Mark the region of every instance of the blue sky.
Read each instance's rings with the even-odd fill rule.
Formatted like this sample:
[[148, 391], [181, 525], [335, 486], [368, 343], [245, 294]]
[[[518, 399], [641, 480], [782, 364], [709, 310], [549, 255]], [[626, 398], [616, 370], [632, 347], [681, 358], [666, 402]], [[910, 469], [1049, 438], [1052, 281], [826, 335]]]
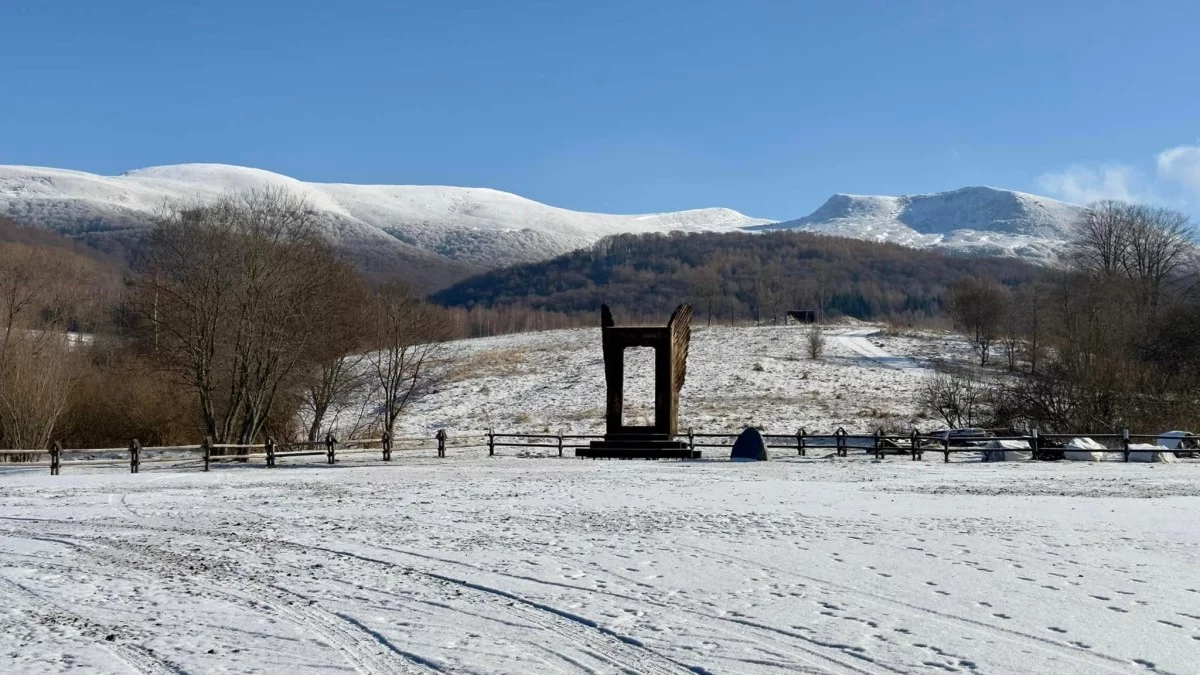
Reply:
[[647, 212], [722, 205], [763, 217], [792, 218], [807, 214], [834, 192], [901, 194], [985, 184], [1083, 200], [1114, 196], [1160, 202], [1200, 215], [1199, 2], [884, 2], [543, 0], [410, 2], [167, 2], [4, 2], [0, 12], [0, 163], [51, 166], [105, 173], [180, 162], [223, 162], [263, 168], [314, 181], [488, 186], [569, 208], [615, 212]]

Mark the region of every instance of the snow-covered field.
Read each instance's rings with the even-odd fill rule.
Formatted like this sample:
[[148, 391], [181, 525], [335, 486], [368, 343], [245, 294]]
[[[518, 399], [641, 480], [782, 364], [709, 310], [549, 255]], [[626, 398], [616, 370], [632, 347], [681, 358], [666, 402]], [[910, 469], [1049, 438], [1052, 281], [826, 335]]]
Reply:
[[851, 458], [782, 458], [759, 464], [615, 462], [499, 457], [402, 459], [389, 466], [224, 467], [210, 472], [0, 474], [0, 659], [5, 673], [143, 672], [812, 673], [1044, 673], [1195, 672], [1200, 658], [1200, 464], [951, 463]]
[[[932, 358], [964, 358], [967, 347], [959, 337], [927, 333], [919, 337], [885, 337], [878, 326], [849, 325], [826, 329], [827, 352], [816, 362], [806, 356], [806, 327], [794, 326], [730, 327], [694, 327], [687, 376], [681, 396], [680, 426], [706, 432], [739, 431], [747, 425], [758, 425], [774, 433], [794, 433], [800, 428], [828, 433], [843, 425], [849, 432], [871, 433], [879, 424], [930, 427], [934, 422], [918, 419], [914, 403], [915, 389], [928, 373], [926, 366]], [[520, 334], [457, 342], [449, 350], [457, 361], [451, 378], [414, 405], [402, 422], [407, 432], [426, 434], [445, 427], [453, 434], [479, 433], [483, 429], [585, 433], [603, 432], [605, 392], [599, 328]], [[648, 353], [639, 360], [626, 358], [627, 384], [635, 415], [652, 416], [652, 377]]]
[[[1197, 672], [1200, 649], [1200, 464], [1053, 463], [872, 459], [863, 454], [798, 457], [778, 449], [772, 462], [615, 462], [519, 456], [514, 447], [493, 458], [479, 448], [455, 448], [446, 460], [401, 449], [391, 465], [362, 456], [334, 467], [292, 458], [275, 469], [223, 464], [204, 474], [196, 461], [144, 467], [141, 474], [64, 464], [62, 476], [0, 466], [0, 672], [462, 673], [1044, 673]], [[826, 357], [815, 362], [805, 358], [803, 327], [696, 328], [683, 398], [683, 424], [710, 431], [736, 431], [749, 422], [774, 430], [870, 429], [878, 420], [915, 418], [912, 395], [932, 359], [965, 357], [962, 340], [933, 332], [888, 338], [869, 325], [831, 328]], [[454, 374], [410, 413], [407, 430], [424, 434], [445, 426], [458, 439], [493, 423], [500, 429], [599, 430], [603, 387], [598, 330], [575, 330], [455, 342]], [[645, 396], [649, 378], [634, 377], [632, 394]]]

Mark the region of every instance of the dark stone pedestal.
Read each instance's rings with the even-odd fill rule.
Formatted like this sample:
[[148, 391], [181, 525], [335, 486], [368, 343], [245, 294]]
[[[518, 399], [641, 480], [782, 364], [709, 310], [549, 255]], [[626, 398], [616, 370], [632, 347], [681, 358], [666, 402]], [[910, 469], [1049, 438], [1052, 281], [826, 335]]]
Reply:
[[731, 461], [767, 461], [769, 456], [765, 441], [759, 431], [754, 428], [747, 428], [738, 437], [731, 450]]

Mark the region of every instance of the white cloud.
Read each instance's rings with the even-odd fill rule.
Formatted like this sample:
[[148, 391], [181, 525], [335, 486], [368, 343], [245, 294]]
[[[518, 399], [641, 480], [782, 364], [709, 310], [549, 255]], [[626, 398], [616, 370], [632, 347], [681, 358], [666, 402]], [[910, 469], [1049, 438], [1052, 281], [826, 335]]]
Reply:
[[1075, 165], [1062, 171], [1043, 174], [1036, 179], [1038, 189], [1062, 200], [1082, 204], [1087, 204], [1102, 200], [1117, 200], [1133, 202], [1146, 200], [1142, 186], [1145, 182], [1138, 171], [1131, 166], [1119, 164], [1110, 164], [1099, 166]]
[[1157, 155], [1157, 170], [1160, 178], [1178, 183], [1194, 193], [1200, 195], [1200, 146], [1190, 146], [1184, 145], [1168, 149], [1161, 152]]

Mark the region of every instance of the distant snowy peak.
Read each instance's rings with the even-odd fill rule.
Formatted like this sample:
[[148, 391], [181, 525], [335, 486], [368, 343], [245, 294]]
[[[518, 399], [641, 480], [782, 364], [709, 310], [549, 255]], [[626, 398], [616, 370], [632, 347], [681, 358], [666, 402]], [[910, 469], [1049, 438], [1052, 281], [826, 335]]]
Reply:
[[304, 197], [317, 212], [332, 239], [351, 248], [401, 247], [414, 256], [418, 252], [482, 268], [544, 259], [591, 244], [604, 236], [621, 233], [734, 230], [769, 223], [722, 207], [640, 215], [616, 215], [571, 211], [494, 189], [439, 186], [326, 184], [309, 183], [265, 170], [218, 164], [184, 164], [139, 169], [112, 176], [40, 167], [0, 166], [0, 213], [26, 224], [44, 227], [91, 240], [109, 231], [135, 232], [148, 226], [152, 216], [167, 204], [205, 202], [235, 191], [272, 186]]
[[967, 187], [947, 192], [894, 197], [835, 194], [811, 215], [795, 220], [752, 227], [759, 230], [796, 230], [921, 247], [937, 247], [964, 253], [1019, 256], [1045, 260], [1052, 259], [1072, 223], [1084, 207], [1030, 194], [988, 187]]
[[305, 198], [316, 212], [330, 239], [374, 273], [390, 273], [398, 269], [418, 269], [431, 287], [479, 271], [515, 263], [539, 261], [589, 245], [610, 234], [680, 231], [797, 230], [959, 252], [1051, 259], [1081, 207], [1030, 194], [985, 187], [970, 187], [948, 192], [897, 197], [836, 194], [808, 217], [780, 223], [751, 217], [723, 207], [636, 215], [615, 215], [567, 210], [494, 189], [435, 186], [310, 183], [270, 171], [222, 164], [183, 164], [145, 168], [110, 176], [50, 168], [0, 165], [0, 214], [24, 224], [51, 229], [112, 252], [135, 248], [157, 213], [168, 205], [209, 202], [231, 192], [271, 186]]

